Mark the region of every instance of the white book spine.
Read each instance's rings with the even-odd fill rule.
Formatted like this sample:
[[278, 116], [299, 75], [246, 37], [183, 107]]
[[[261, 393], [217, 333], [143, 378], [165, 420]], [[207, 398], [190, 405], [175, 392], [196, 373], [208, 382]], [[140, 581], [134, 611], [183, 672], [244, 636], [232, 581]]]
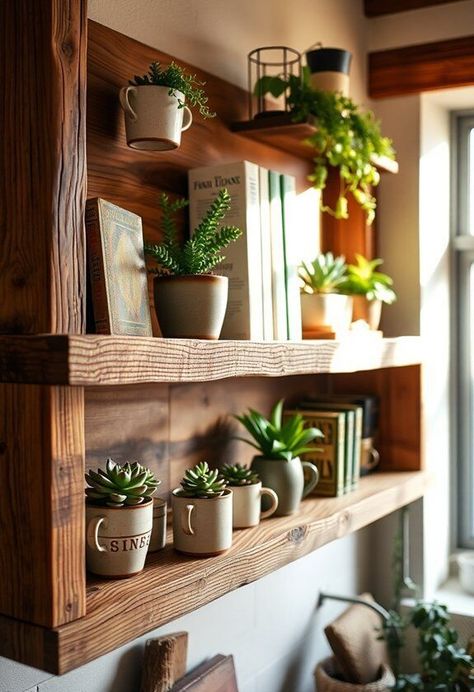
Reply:
[[274, 339], [281, 341], [288, 340], [286, 294], [285, 281], [285, 262], [283, 240], [282, 215], [282, 210], [279, 178], [280, 174], [274, 171], [269, 171], [270, 222], [271, 236], [272, 280], [273, 317], [274, 335]]
[[268, 170], [260, 166], [259, 173], [260, 209], [261, 229], [262, 283], [263, 330], [263, 336], [264, 340], [273, 340], [274, 336], [273, 319], [272, 276], [271, 237]]
[[222, 188], [227, 188], [231, 198], [231, 208], [224, 219], [222, 225], [236, 225], [242, 230], [242, 236], [222, 251], [226, 259], [215, 268], [215, 272], [227, 276], [229, 280], [229, 294], [227, 310], [221, 335], [221, 339], [244, 339], [258, 341], [263, 340], [261, 244], [259, 198], [259, 172], [256, 164], [245, 161], [199, 168], [189, 171], [190, 226], [192, 231], [199, 223], [211, 203], [215, 199]]
[[298, 239], [298, 232], [295, 213], [296, 195], [296, 180], [294, 176], [282, 174], [280, 179], [281, 187], [285, 258], [286, 282], [286, 294], [288, 317], [288, 339], [293, 340], [302, 340], [302, 325], [300, 291], [298, 275], [298, 267], [301, 260]]

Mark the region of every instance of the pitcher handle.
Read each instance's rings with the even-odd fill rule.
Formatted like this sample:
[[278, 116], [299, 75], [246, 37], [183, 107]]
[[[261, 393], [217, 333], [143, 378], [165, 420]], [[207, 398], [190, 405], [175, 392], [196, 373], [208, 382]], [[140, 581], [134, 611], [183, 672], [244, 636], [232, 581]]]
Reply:
[[132, 121], [136, 122], [138, 118], [137, 114], [132, 107], [129, 98], [129, 94], [133, 92], [136, 94], [136, 86], [128, 86], [120, 89], [119, 96], [120, 103], [122, 108], [130, 117]]
[[107, 552], [105, 547], [104, 547], [99, 544], [98, 535], [99, 529], [102, 524], [105, 520], [105, 516], [94, 516], [89, 522], [87, 526], [86, 540], [89, 547], [98, 551], [99, 552]]
[[191, 126], [193, 119], [192, 113], [190, 109], [186, 106], [184, 106], [183, 109], [184, 110], [183, 117], [183, 123], [181, 128], [181, 132], [186, 130]]
[[275, 491], [271, 489], [266, 487], [262, 487], [260, 492], [260, 496], [267, 495], [271, 498], [272, 502], [270, 508], [262, 512], [259, 518], [264, 519], [272, 515], [276, 510], [278, 506], [278, 497]]
[[182, 510], [181, 515], [181, 527], [183, 531], [186, 535], [194, 535], [195, 533], [191, 523], [192, 515], [195, 506], [191, 504], [187, 504]]
[[303, 469], [309, 470], [309, 480], [305, 484], [303, 490], [302, 498], [306, 497], [314, 488], [318, 482], [319, 478], [319, 472], [316, 466], [310, 462], [304, 461], [301, 462]]

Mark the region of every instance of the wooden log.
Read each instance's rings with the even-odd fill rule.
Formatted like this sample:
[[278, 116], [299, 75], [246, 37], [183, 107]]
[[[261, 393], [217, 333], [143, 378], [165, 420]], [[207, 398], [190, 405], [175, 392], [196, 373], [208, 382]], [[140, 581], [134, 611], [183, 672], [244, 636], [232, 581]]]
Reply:
[[178, 632], [158, 638], [147, 640], [145, 647], [141, 686], [141, 692], [169, 692], [177, 681], [185, 675], [186, 671], [188, 636], [187, 632]]

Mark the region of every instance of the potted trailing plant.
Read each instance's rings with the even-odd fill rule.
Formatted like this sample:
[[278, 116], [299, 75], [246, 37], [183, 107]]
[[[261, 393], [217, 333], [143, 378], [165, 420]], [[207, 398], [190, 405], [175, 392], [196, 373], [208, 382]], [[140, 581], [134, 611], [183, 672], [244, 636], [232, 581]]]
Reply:
[[376, 330], [380, 323], [382, 303], [391, 304], [396, 300], [396, 294], [392, 287], [394, 282], [389, 276], [376, 270], [384, 261], [380, 259], [370, 260], [356, 253], [356, 264], [348, 264], [347, 269], [347, 278], [340, 286], [341, 291], [353, 297], [353, 321], [364, 320], [372, 330]]
[[[309, 462], [299, 460], [299, 454], [313, 450], [308, 445], [314, 440], [323, 436], [319, 429], [306, 427], [303, 417], [298, 413], [290, 417], [283, 424], [282, 419], [284, 400], [280, 400], [275, 404], [268, 419], [251, 408], [247, 414], [235, 417], [246, 429], [253, 439], [239, 438], [256, 449], [261, 453], [254, 457], [251, 463], [251, 469], [257, 473], [265, 486], [274, 490], [278, 497], [278, 507], [275, 514], [279, 516], [292, 514], [298, 509], [301, 499], [310, 493], [317, 483], [319, 476], [317, 468]], [[305, 482], [303, 469], [307, 470], [308, 480]]]
[[88, 486], [85, 491], [86, 495], [86, 549], [87, 567], [93, 573], [108, 577], [128, 577], [141, 571], [144, 565], [153, 524], [153, 506], [152, 497], [160, 482], [149, 469], [136, 462], [119, 465], [109, 458], [106, 462], [106, 467], [97, 471], [89, 470], [85, 477]]
[[181, 483], [181, 487], [174, 490], [172, 494], [173, 518], [173, 536], [175, 549], [186, 554], [204, 557], [219, 554], [229, 549], [232, 543], [232, 491], [226, 487], [226, 482], [219, 474], [217, 469], [211, 470], [206, 461], [198, 463], [193, 469], [187, 469]]
[[312, 88], [330, 91], [337, 91], [348, 97], [349, 89], [349, 76], [352, 54], [348, 51], [343, 49], [328, 47], [324, 47], [319, 43], [305, 53], [308, 66], [311, 74], [310, 80]]
[[145, 150], [167, 150], [179, 147], [181, 139], [181, 132], [189, 128], [192, 122], [192, 114], [185, 102], [198, 109], [203, 118], [215, 117], [215, 113], [211, 113], [207, 105], [208, 100], [203, 89], [204, 84], [173, 61], [166, 69], [157, 62], [151, 63], [148, 73], [142, 76], [135, 76], [128, 87], [120, 89], [120, 102], [125, 114], [127, 142], [130, 147]]
[[[233, 498], [233, 528], [245, 528], [258, 525], [261, 519], [271, 516], [276, 510], [278, 506], [278, 498], [276, 494], [272, 489], [263, 487], [261, 482], [257, 473], [248, 467], [237, 464], [233, 465], [227, 464], [221, 468], [220, 472], [222, 477], [226, 482], [228, 487], [232, 488]], [[261, 499], [264, 495], [269, 496], [271, 501], [270, 507], [261, 513]]]
[[352, 316], [352, 298], [339, 292], [339, 288], [347, 281], [347, 265], [343, 256], [335, 256], [330, 252], [318, 255], [311, 263], [303, 262], [299, 269], [299, 275], [301, 283], [301, 303], [303, 331], [339, 331], [349, 329]]
[[160, 205], [162, 213], [161, 224], [164, 239], [158, 244], [145, 243], [145, 252], [157, 262], [160, 267], [150, 270], [156, 274], [154, 281], [154, 292], [155, 308], [162, 335], [168, 337], [218, 339], [226, 312], [228, 291], [228, 278], [210, 273], [225, 258], [220, 251], [241, 236], [241, 230], [234, 226], [218, 226], [230, 208], [231, 199], [227, 189], [222, 188], [218, 195], [189, 239], [180, 245], [174, 216], [175, 212], [189, 204], [188, 200], [180, 198], [171, 203], [166, 194], [161, 194]]
[[294, 122], [314, 121], [317, 130], [304, 141], [314, 149], [314, 171], [309, 177], [315, 188], [324, 190], [330, 166], [338, 170], [340, 182], [340, 193], [333, 209], [322, 202], [322, 210], [340, 219], [348, 219], [348, 194], [352, 194], [356, 201], [367, 214], [368, 223], [371, 223], [375, 215], [376, 201], [372, 193], [372, 187], [379, 183], [380, 176], [373, 162], [374, 158], [383, 156], [393, 159], [394, 155], [391, 140], [382, 136], [379, 124], [371, 111], [362, 112], [350, 98], [338, 92], [314, 89], [311, 85], [309, 68], [304, 67], [300, 75], [278, 76], [265, 76], [257, 81], [254, 92], [258, 95], [264, 95], [268, 93], [277, 98], [284, 93]]

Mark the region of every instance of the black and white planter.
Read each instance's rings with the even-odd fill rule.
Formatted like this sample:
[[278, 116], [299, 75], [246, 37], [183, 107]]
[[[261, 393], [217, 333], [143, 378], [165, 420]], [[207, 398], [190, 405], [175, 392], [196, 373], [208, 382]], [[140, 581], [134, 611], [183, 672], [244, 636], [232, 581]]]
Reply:
[[311, 84], [313, 88], [326, 91], [334, 91], [339, 92], [346, 96], [349, 94], [349, 75], [352, 55], [349, 51], [337, 48], [328, 48], [320, 46], [306, 52], [306, 60], [311, 73]]

